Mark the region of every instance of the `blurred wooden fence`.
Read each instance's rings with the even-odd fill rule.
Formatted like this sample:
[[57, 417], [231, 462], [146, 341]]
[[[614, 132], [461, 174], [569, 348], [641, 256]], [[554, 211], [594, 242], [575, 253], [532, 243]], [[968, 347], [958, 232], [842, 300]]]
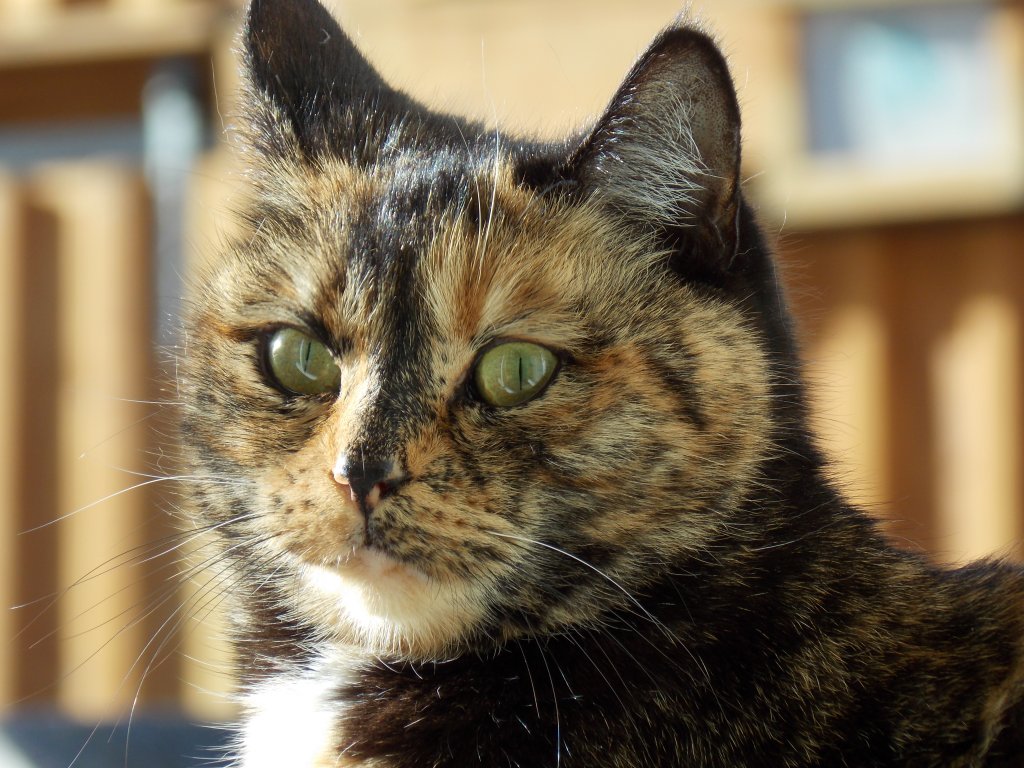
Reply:
[[[136, 156], [118, 160], [92, 157], [40, 163], [0, 174], [0, 420], [0, 604], [26, 607], [0, 613], [0, 707], [55, 705], [85, 719], [122, 716], [140, 691], [142, 705], [181, 707], [193, 715], [214, 717], [228, 712], [221, 693], [230, 687], [216, 614], [217, 594], [174, 578], [173, 528], [165, 511], [180, 502], [173, 486], [149, 481], [174, 472], [173, 389], [160, 388], [160, 355], [154, 351], [153, 203]], [[1023, 536], [1024, 298], [1024, 216], [1013, 212], [953, 221], [784, 231], [780, 245], [793, 302], [800, 315], [817, 419], [824, 444], [837, 459], [837, 479], [905, 542], [953, 560], [993, 553], [1016, 555]], [[226, 28], [217, 2], [0, 0], [0, 129], [119, 116], [138, 121], [140, 95], [155, 61], [171, 56], [220, 61], [220, 87], [230, 88]], [[185, 241], [192, 249], [209, 250], [226, 195], [224, 151], [214, 146], [192, 175]], [[386, 40], [392, 66], [410, 68], [415, 62], [394, 60], [422, 24], [405, 19], [402, 34]], [[363, 29], [387, 28], [372, 2], [350, 6]], [[624, 67], [614, 60], [604, 81], [591, 86], [598, 105]], [[634, 24], [648, 34], [672, 15], [660, 6]], [[513, 78], [515, 59], [490, 61], [494, 79]], [[527, 104], [532, 82], [519, 82], [520, 95]], [[424, 98], [435, 95], [437, 82], [423, 82]], [[503, 34], [512, 39], [523, 30], [508, 25]], [[465, 74], [453, 59], [451, 81]], [[592, 47], [598, 33], [574, 45]], [[632, 55], [625, 46], [608, 59]]]
[[792, 300], [800, 320], [819, 434], [836, 462], [836, 477], [854, 499], [887, 521], [886, 530], [909, 546], [924, 548], [942, 560], [957, 561], [994, 554], [1018, 557], [1024, 553], [1024, 245], [1024, 214], [1012, 214], [990, 218], [788, 233], [781, 244]]
[[[199, 0], [112, 0], [108, 2], [0, 0], [0, 146], [25, 146], [32, 157], [7, 156], [16, 167], [0, 174], [0, 335], [8, 358], [0, 377], [0, 605], [21, 607], [0, 612], [0, 707], [53, 706], [84, 719], [123, 717], [135, 703], [213, 717], [227, 710], [221, 693], [231, 685], [217, 642], [217, 619], [200, 622], [218, 603], [196, 580], [180, 578], [182, 553], [168, 510], [180, 503], [174, 483], [160, 480], [175, 473], [173, 386], [166, 384], [164, 356], [154, 348], [156, 318], [154, 202], [142, 169], [144, 91], [163, 61], [189, 61], [200, 74], [200, 97], [211, 90], [211, 65], [227, 52], [232, 28], [225, 3]], [[193, 174], [187, 239], [206, 239], [207, 177], [197, 168]], [[112, 131], [123, 141], [93, 140]], [[56, 157], [44, 156], [51, 144]]]
[[[134, 623], [150, 586], [131, 565], [114, 567], [137, 546], [166, 534], [167, 526], [155, 516], [147, 489], [116, 495], [151, 469], [145, 459], [146, 431], [134, 427], [148, 412], [140, 403], [157, 398], [151, 361], [149, 272], [146, 198], [137, 172], [108, 163], [65, 164], [40, 170], [19, 183], [8, 179], [3, 185], [2, 203], [6, 221], [2, 250], [8, 279], [3, 282], [4, 343], [10, 357], [5, 368], [7, 444], [4, 512], [5, 536], [12, 550], [4, 561], [11, 605], [42, 598], [44, 604], [22, 608], [7, 616], [13, 630], [26, 630], [14, 640], [21, 659], [6, 669], [11, 691], [27, 694], [54, 681], [53, 671], [69, 672], [105, 644], [103, 650], [73, 675], [76, 685], [57, 684], [56, 697], [72, 711], [91, 711], [126, 697], [112, 696], [149, 631], [144, 622]], [[83, 578], [46, 611], [48, 596]], [[65, 639], [58, 644], [50, 631]]]

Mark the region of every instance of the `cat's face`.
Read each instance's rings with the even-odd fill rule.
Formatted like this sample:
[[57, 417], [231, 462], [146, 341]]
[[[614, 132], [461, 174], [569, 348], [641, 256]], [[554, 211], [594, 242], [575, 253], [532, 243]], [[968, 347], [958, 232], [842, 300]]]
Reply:
[[[628, 224], [613, 190], [600, 192], [592, 180], [608, 157], [590, 156], [536, 182], [539, 149], [485, 138], [449, 145], [441, 128], [426, 148], [415, 120], [380, 117], [383, 132], [353, 152], [342, 127], [304, 122], [271, 85], [259, 94], [269, 30], [258, 3], [250, 13], [249, 52], [255, 102], [250, 121], [265, 120], [250, 230], [206, 280], [195, 310], [183, 386], [191, 406], [185, 427], [199, 471], [222, 479], [200, 498], [202, 522], [220, 526], [226, 555], [246, 577], [236, 589], [251, 600], [272, 592], [278, 609], [324, 633], [374, 650], [428, 659], [512, 636], [614, 621], [615, 614], [636, 613], [635, 595], [689, 558], [713, 557], [714, 543], [743, 525], [734, 514], [769, 449], [768, 365], [740, 301], [679, 276], [656, 232]], [[275, 38], [277, 57], [287, 65], [292, 44]], [[298, 366], [311, 384], [287, 378]], [[315, 144], [332, 140], [340, 149], [328, 153]], [[308, 78], [324, 77], [312, 61]]]

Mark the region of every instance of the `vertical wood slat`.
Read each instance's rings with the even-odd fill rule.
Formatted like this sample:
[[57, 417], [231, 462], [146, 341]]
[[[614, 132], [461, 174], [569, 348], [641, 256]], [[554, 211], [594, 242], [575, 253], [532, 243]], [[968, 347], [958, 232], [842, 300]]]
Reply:
[[937, 472], [935, 478], [937, 505], [936, 514], [942, 555], [951, 560], [963, 561], [994, 554], [1020, 556], [1023, 533], [1021, 477], [1024, 461], [1020, 435], [1024, 388], [1022, 365], [1021, 269], [1014, 254], [1020, 243], [1008, 225], [982, 223], [950, 240], [959, 253], [971, 255], [958, 261], [957, 283], [960, 299], [948, 330], [935, 346], [930, 373], [934, 390]]
[[39, 705], [52, 695], [57, 657], [57, 620], [52, 601], [58, 587], [53, 558], [57, 538], [55, 529], [47, 524], [56, 516], [56, 480], [52, 464], [56, 430], [52, 407], [56, 373], [53, 355], [56, 337], [54, 308], [56, 304], [54, 230], [52, 218], [32, 206], [19, 181], [5, 176], [2, 182], [2, 255], [5, 260], [3, 280], [3, 336], [9, 364], [4, 367], [5, 402], [4, 438], [8, 454], [2, 459], [6, 476], [3, 493], [3, 535], [10, 550], [4, 558], [4, 605], [5, 620], [8, 657], [13, 660], [6, 668], [6, 689], [0, 704]]
[[948, 295], [936, 290], [947, 284], [943, 276], [950, 262], [945, 253], [942, 233], [927, 227], [884, 229], [882, 257], [887, 265], [888, 276], [885, 282], [884, 313], [891, 337], [886, 364], [888, 371], [888, 398], [892, 406], [888, 419], [887, 440], [892, 459], [890, 463], [890, 496], [886, 510], [887, 530], [903, 545], [918, 549], [934, 550], [943, 547], [937, 536], [935, 520], [936, 499], [933, 478], [940, 469], [930, 448], [934, 443], [933, 394], [928, 368], [931, 350], [942, 329], [946, 327], [951, 309]]
[[[16, 573], [19, 563], [17, 542], [20, 531], [18, 462], [19, 436], [15, 427], [20, 396], [15, 365], [5, 365], [0, 372], [0, 424], [5, 425], [0, 435], [0, 649], [14, 648], [17, 631], [17, 615], [7, 608], [20, 603], [20, 596], [15, 593]], [[0, 173], [0, 347], [9, 353], [20, 346], [18, 337], [21, 330], [21, 264], [23, 243], [22, 208], [17, 181]], [[17, 698], [14, 654], [0, 654], [0, 709], [11, 704]]]
[[1019, 458], [1014, 448], [1014, 434], [1010, 431], [1015, 423], [1021, 372], [1014, 353], [1019, 343], [1013, 306], [995, 296], [974, 296], [959, 310], [951, 333], [936, 347], [932, 368], [937, 439], [936, 510], [940, 549], [951, 560], [970, 560], [997, 552], [1010, 553], [1021, 532], [1015, 512]]
[[[1024, 239], [1024, 218], [1009, 216], [995, 219], [933, 224], [918, 224], [791, 235], [792, 260], [796, 262], [796, 310], [801, 314], [816, 426], [829, 453], [838, 459], [838, 475], [854, 501], [886, 519], [886, 529], [900, 544], [926, 549], [942, 559], [958, 561], [993, 554], [1021, 556], [1024, 537], [1024, 324], [1024, 265], [1019, 263], [1019, 245]], [[863, 495], [862, 478], [880, 478], [878, 504]], [[859, 302], [865, 280], [872, 280], [874, 300]], [[802, 293], [811, 292], [818, 300], [807, 301]]]
[[820, 302], [803, 302], [804, 314], [814, 317], [814, 333], [806, 348], [808, 360], [807, 373], [814, 424], [826, 454], [833, 461], [833, 477], [853, 502], [877, 512], [889, 497], [888, 392], [888, 353], [891, 331], [886, 322], [883, 303], [885, 273], [884, 241], [874, 232], [812, 237], [808, 247], [815, 255], [805, 259], [802, 283], [819, 294]]
[[133, 424], [141, 412], [126, 399], [145, 399], [150, 380], [147, 248], [142, 224], [146, 217], [138, 174], [111, 164], [87, 163], [56, 166], [36, 173], [32, 181], [32, 196], [39, 206], [52, 212], [58, 223], [60, 346], [55, 351], [61, 366], [57, 408], [58, 430], [59, 510], [66, 518], [59, 523], [58, 568], [62, 585], [73, 585], [60, 600], [61, 650], [60, 704], [70, 713], [88, 718], [121, 715], [135, 696], [138, 673], [130, 671], [147, 639], [138, 615], [146, 595], [144, 581], [125, 555], [144, 542], [145, 492], [118, 493], [140, 479], [124, 470], [144, 470], [145, 437]]

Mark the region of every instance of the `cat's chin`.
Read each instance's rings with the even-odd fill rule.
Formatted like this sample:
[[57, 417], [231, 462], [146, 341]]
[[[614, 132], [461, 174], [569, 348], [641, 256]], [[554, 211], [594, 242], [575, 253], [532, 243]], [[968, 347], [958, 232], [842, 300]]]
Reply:
[[373, 652], [426, 659], [445, 658], [457, 652], [462, 640], [472, 632], [485, 612], [482, 590], [475, 584], [447, 581], [443, 583], [378, 549], [362, 546], [330, 565], [302, 564], [301, 575], [305, 596], [301, 601], [317, 623], [345, 640]]

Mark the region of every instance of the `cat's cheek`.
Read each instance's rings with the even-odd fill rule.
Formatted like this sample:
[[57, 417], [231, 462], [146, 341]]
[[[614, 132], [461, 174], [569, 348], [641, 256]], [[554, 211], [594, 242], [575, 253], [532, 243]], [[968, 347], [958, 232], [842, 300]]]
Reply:
[[258, 535], [267, 539], [272, 549], [285, 551], [301, 561], [329, 565], [341, 561], [363, 542], [363, 515], [351, 498], [346, 487], [340, 486], [329, 473], [334, 455], [315, 440], [301, 451], [289, 457], [278, 465], [261, 471], [257, 483], [258, 493], [255, 505], [258, 515], [254, 526]]

